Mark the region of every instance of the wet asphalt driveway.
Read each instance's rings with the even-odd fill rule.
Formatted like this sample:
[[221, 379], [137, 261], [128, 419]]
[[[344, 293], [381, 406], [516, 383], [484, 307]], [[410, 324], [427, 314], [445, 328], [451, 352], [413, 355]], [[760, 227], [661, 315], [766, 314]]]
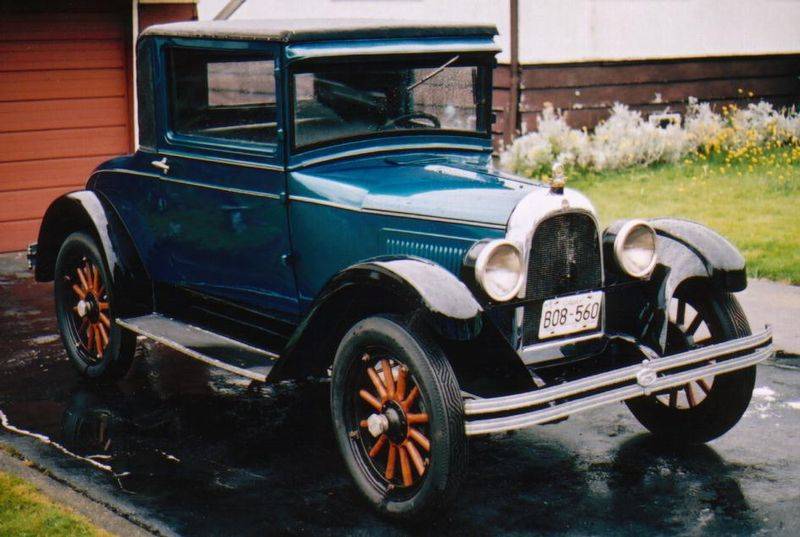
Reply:
[[[141, 351], [132, 373], [118, 386], [99, 388], [81, 382], [68, 362], [56, 333], [50, 285], [35, 284], [26, 273], [7, 268], [0, 270], [0, 372], [0, 442], [15, 449], [44, 471], [156, 533], [188, 535], [260, 535], [274, 533], [340, 534], [401, 534], [405, 529], [385, 523], [363, 506], [341, 464], [330, 428], [326, 384], [258, 386], [194, 362], [164, 348], [147, 345]], [[760, 366], [755, 397], [743, 421], [730, 433], [709, 445], [675, 450], [655, 443], [621, 405], [590, 412], [556, 425], [471, 441], [470, 473], [456, 508], [431, 525], [415, 530], [440, 534], [527, 533], [585, 535], [800, 534], [800, 360], [785, 358]]]

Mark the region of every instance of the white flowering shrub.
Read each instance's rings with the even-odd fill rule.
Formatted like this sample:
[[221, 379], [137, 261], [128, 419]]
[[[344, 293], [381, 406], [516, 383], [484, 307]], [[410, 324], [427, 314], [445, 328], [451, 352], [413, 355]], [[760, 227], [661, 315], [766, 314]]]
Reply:
[[696, 98], [690, 97], [688, 101], [684, 122], [684, 128], [689, 138], [689, 142], [695, 149], [700, 148], [711, 150], [711, 147], [706, 145], [719, 138], [726, 125], [722, 116], [712, 111], [711, 107], [709, 103], [699, 103]]
[[616, 170], [634, 166], [645, 166], [657, 163], [673, 163], [692, 154], [726, 153], [735, 157], [746, 153], [755, 147], [788, 145], [800, 145], [800, 114], [794, 109], [778, 111], [769, 103], [761, 102], [742, 109], [723, 107], [721, 114], [714, 111], [710, 105], [690, 97], [682, 124], [671, 124], [663, 127], [645, 120], [640, 112], [631, 110], [625, 105], [616, 103], [613, 107], [609, 118], [597, 125], [592, 133], [570, 128], [563, 114], [547, 104], [538, 119], [538, 129], [518, 138], [501, 155], [501, 165], [512, 172], [531, 177], [547, 176], [556, 161], [574, 168], [598, 171]]
[[672, 125], [662, 128], [643, 119], [640, 112], [630, 110], [627, 106], [618, 103], [613, 106], [610, 118], [598, 125], [590, 141], [591, 158], [587, 159], [588, 166], [598, 171], [619, 169], [640, 165], [649, 165], [659, 162], [674, 162], [684, 155], [689, 144], [687, 133], [678, 125]]
[[793, 113], [787, 114], [781, 114], [777, 116], [776, 125], [777, 135], [782, 143], [796, 145], [800, 144], [800, 113], [792, 109]]
[[538, 177], [547, 171], [555, 160], [555, 156], [551, 144], [541, 135], [537, 132], [533, 132], [515, 140], [509, 148], [502, 152], [500, 157], [501, 167], [527, 177]]
[[501, 155], [501, 164], [504, 168], [513, 170], [517, 173], [532, 177], [539, 176], [548, 172], [554, 162], [558, 159], [566, 166], [572, 165], [585, 166], [589, 163], [585, 159], [589, 156], [588, 143], [588, 136], [585, 132], [570, 128], [560, 113], [556, 112], [551, 105], [547, 105], [538, 119], [538, 130], [519, 138], [505, 151]]

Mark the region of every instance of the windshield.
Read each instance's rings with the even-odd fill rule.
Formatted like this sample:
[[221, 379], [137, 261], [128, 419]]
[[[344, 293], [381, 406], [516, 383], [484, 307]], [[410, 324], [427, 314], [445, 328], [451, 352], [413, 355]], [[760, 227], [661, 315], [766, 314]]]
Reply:
[[466, 60], [458, 55], [448, 55], [411, 63], [407, 60], [391, 62], [335, 62], [305, 68], [293, 75], [294, 99], [293, 115], [295, 147], [306, 147], [382, 133], [419, 133], [444, 132], [488, 135], [486, 106], [489, 102], [483, 96], [488, 93], [487, 66], [472, 60]]

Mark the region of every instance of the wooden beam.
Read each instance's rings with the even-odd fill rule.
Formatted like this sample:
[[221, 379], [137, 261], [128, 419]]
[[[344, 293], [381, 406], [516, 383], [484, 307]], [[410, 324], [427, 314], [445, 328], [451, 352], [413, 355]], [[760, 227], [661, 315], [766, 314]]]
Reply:
[[518, 133], [520, 92], [519, 39], [519, 4], [518, 0], [510, 0], [510, 89], [507, 118], [504, 127], [504, 142], [507, 146]]

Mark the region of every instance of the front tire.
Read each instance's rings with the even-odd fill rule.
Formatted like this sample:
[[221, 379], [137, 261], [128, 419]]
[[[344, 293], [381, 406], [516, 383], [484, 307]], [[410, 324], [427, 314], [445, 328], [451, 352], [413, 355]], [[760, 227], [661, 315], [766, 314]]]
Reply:
[[[755, 383], [756, 367], [750, 367], [722, 375], [697, 380], [686, 385], [647, 397], [641, 397], [625, 402], [641, 424], [653, 433], [673, 443], [692, 444], [704, 443], [723, 435], [739, 421], [749, 405]], [[706, 345], [719, 343], [751, 334], [750, 327], [736, 298], [730, 293], [713, 289], [705, 281], [691, 281], [681, 285], [676, 291], [670, 310], [666, 355], [674, 354]]]
[[446, 507], [454, 498], [466, 471], [467, 451], [461, 394], [456, 378], [445, 356], [433, 340], [401, 318], [392, 316], [373, 316], [360, 321], [345, 334], [337, 350], [332, 373], [331, 402], [333, 423], [340, 451], [358, 489], [371, 505], [381, 513], [398, 519], [419, 522]]
[[101, 381], [117, 380], [126, 374], [132, 362], [136, 345], [136, 337], [115, 323], [115, 292], [110, 275], [95, 239], [85, 232], [75, 232], [68, 236], [62, 245], [56, 260], [54, 282], [56, 316], [63, 344], [68, 355], [73, 364], [84, 377]]

